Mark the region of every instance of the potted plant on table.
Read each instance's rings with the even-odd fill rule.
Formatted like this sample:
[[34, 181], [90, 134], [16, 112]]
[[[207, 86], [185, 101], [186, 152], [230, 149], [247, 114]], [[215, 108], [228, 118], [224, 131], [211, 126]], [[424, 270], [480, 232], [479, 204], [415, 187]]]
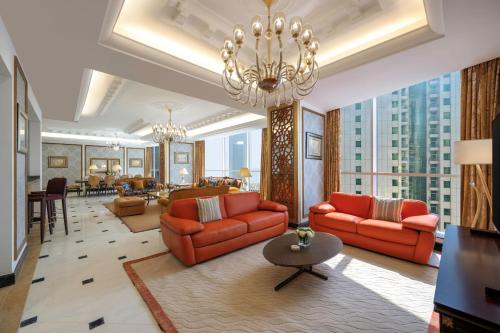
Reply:
[[301, 247], [307, 247], [311, 245], [313, 237], [314, 237], [314, 231], [309, 227], [299, 227], [295, 230], [299, 240], [298, 245]]

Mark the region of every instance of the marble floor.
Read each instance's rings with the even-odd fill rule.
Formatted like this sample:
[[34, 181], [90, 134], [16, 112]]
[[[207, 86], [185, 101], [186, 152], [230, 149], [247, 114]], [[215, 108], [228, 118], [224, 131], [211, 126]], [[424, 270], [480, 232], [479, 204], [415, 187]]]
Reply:
[[38, 260], [22, 317], [19, 332], [44, 332], [51, 333], [66, 332], [146, 332], [160, 332], [159, 327], [122, 267], [123, 262], [161, 252], [166, 250], [158, 229], [134, 234], [117, 218], [101, 204], [112, 201], [113, 197], [68, 198], [69, 235], [65, 235], [61, 218], [57, 224], [53, 235], [47, 235]]

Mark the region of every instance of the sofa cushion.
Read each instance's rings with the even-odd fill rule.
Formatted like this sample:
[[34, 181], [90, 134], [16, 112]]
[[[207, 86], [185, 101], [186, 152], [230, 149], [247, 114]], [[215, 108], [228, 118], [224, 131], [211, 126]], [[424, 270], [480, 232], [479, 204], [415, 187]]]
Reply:
[[357, 230], [358, 234], [369, 237], [381, 240], [386, 241], [408, 245], [416, 245], [418, 238], [418, 232], [414, 230], [408, 229], [403, 227], [402, 223], [397, 223], [378, 220], [368, 219], [362, 221], [357, 224]]
[[194, 247], [198, 248], [221, 242], [232, 239], [247, 233], [247, 225], [245, 222], [233, 219], [225, 219], [221, 220], [204, 224], [204, 230], [195, 234], [191, 235]]
[[407, 217], [423, 215], [427, 215], [428, 214], [428, 210], [427, 205], [425, 202], [418, 200], [405, 199], [402, 206], [402, 210], [401, 213], [402, 219], [406, 219]]
[[372, 216], [371, 218], [375, 220], [379, 220], [395, 222], [401, 222], [401, 212], [403, 201], [404, 199], [374, 197], [373, 200]]
[[276, 225], [284, 223], [285, 214], [281, 212], [265, 211], [257, 211], [235, 216], [231, 218], [243, 221], [248, 224], [248, 232], [253, 232], [268, 228]]
[[219, 202], [219, 197], [212, 197], [210, 198], [196, 198], [198, 209], [198, 214], [200, 223], [205, 223], [213, 221], [221, 220], [222, 218]]
[[[198, 210], [198, 206], [195, 198], [191, 198], [174, 200], [173, 198], [170, 198], [172, 202], [171, 204], [170, 213], [173, 216], [178, 218], [189, 219], [199, 221]], [[226, 212], [224, 206], [224, 200], [225, 200], [224, 196], [218, 196], [220, 209], [223, 218], [227, 218]]]
[[356, 216], [348, 214], [337, 212], [333, 212], [322, 215], [320, 214], [315, 215], [314, 220], [315, 218], [315, 223], [321, 226], [338, 230], [355, 233], [357, 229], [356, 225], [363, 220], [363, 218]]
[[260, 194], [255, 192], [240, 192], [242, 193], [237, 193], [225, 195], [225, 206], [227, 214], [230, 218], [234, 216], [256, 211], [258, 210], [258, 206], [260, 202]]
[[370, 214], [372, 200], [371, 196], [365, 195], [350, 194], [344, 193], [334, 192], [331, 196], [330, 202], [335, 208], [337, 212], [340, 212], [361, 217], [366, 219], [371, 217]]

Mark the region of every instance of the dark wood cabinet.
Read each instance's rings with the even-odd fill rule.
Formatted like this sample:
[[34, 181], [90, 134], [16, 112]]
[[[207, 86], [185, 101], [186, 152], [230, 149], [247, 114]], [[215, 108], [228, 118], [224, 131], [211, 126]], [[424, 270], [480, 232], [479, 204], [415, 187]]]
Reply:
[[500, 234], [476, 233], [467, 228], [450, 225], [446, 231], [434, 300], [435, 310], [440, 316], [440, 332], [500, 332], [500, 299], [488, 296], [485, 291], [485, 287], [500, 289]]

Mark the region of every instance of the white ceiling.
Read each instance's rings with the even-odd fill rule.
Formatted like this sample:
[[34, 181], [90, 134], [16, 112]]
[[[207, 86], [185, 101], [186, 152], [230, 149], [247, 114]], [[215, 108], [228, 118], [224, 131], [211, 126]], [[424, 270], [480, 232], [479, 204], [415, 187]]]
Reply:
[[[208, 70], [196, 68], [178, 59], [171, 59], [162, 52], [110, 34], [111, 23], [116, 21], [116, 7], [121, 8], [122, 0], [46, 0], [42, 1], [22, 0], [0, 0], [0, 13], [12, 38], [25, 72], [44, 114], [44, 126], [58, 131], [69, 130], [84, 133], [100, 133], [123, 132], [142, 119], [146, 122], [156, 121], [162, 117], [162, 111], [151, 108], [152, 103], [178, 98], [180, 103], [187, 106], [184, 110], [174, 114], [174, 120], [186, 124], [224, 112], [228, 109], [263, 113], [263, 110], [249, 108], [232, 101], [218, 84], [219, 77]], [[304, 104], [318, 111], [326, 111], [343, 106], [448, 72], [500, 56], [500, 18], [500, 0], [425, 0], [427, 17], [430, 27], [423, 28], [325, 67], [320, 71], [321, 79], [313, 93], [304, 100]], [[218, 45], [224, 31], [235, 22], [248, 23], [261, 5], [259, 0], [235, 0], [231, 2], [215, 0], [185, 0], [177, 13], [172, 0], [131, 0], [143, 3], [161, 3], [165, 10], [155, 12], [154, 20], [170, 24], [212, 47]], [[279, 4], [289, 17], [295, 14], [304, 14], [304, 20], [312, 23], [324, 40], [322, 46], [355, 28], [361, 22], [370, 22], [402, 0], [319, 0], [315, 1], [281, 0]], [[82, 115], [78, 123], [73, 123], [82, 95], [86, 88], [85, 73], [89, 69], [93, 69], [126, 79], [124, 85], [102, 115], [88, 120]], [[204, 6], [220, 16], [220, 20], [200, 15], [198, 9]], [[203, 17], [210, 29], [203, 29]], [[197, 15], [197, 20], [189, 21], [193, 13]], [[234, 14], [231, 5], [241, 10]], [[181, 24], [183, 15], [189, 20]]]

